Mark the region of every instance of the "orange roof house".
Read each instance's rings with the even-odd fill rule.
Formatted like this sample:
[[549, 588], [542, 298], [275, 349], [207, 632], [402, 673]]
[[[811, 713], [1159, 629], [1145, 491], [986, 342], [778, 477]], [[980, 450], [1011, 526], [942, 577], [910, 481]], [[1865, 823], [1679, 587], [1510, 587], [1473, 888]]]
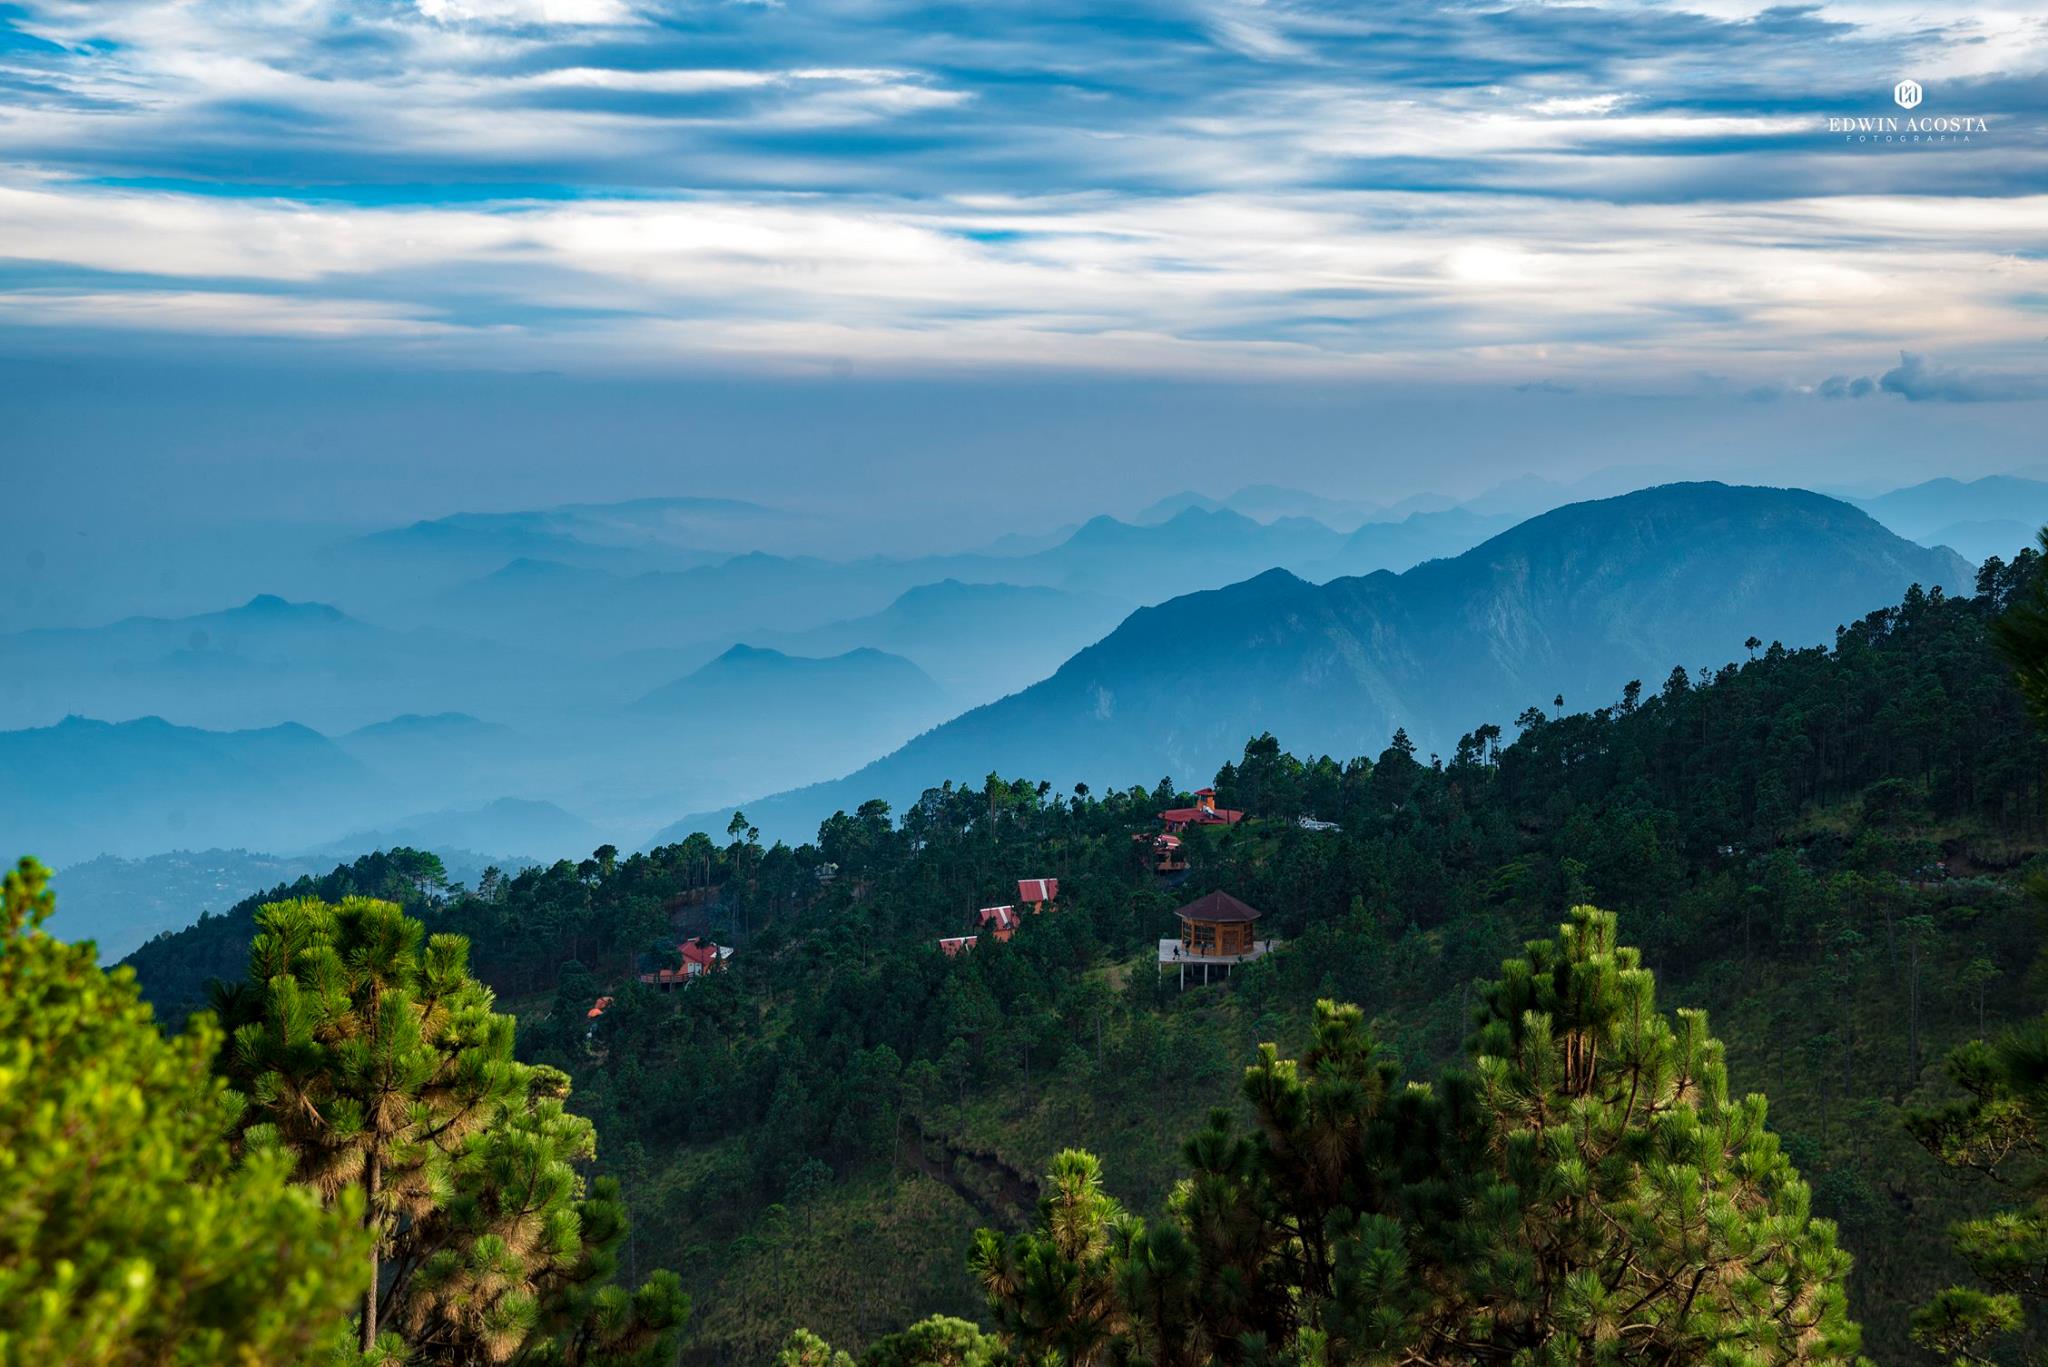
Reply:
[[937, 942], [939, 949], [949, 958], [957, 957], [961, 952], [974, 950], [978, 941], [978, 935], [940, 938]]
[[641, 982], [664, 991], [672, 990], [676, 985], [686, 985], [701, 975], [725, 969], [733, 953], [733, 948], [693, 938], [676, 946], [681, 962], [677, 969], [664, 966], [645, 969], [638, 975]]
[[1195, 807], [1170, 809], [1159, 813], [1159, 817], [1168, 832], [1179, 832], [1198, 825], [1235, 825], [1243, 819], [1244, 813], [1240, 810], [1217, 807], [1215, 789], [1205, 788], [1195, 793], [1196, 803]]
[[983, 908], [978, 911], [979, 924], [986, 929], [990, 929], [994, 939], [1000, 942], [1008, 942], [1022, 920], [1013, 905], [1002, 905]]
[[1057, 901], [1059, 885], [1058, 878], [1019, 879], [1017, 886], [1019, 903], [1030, 905], [1034, 914], [1044, 910]]
[[600, 996], [586, 1013], [587, 1019], [595, 1020], [602, 1017], [613, 1003], [614, 998], [610, 996]]

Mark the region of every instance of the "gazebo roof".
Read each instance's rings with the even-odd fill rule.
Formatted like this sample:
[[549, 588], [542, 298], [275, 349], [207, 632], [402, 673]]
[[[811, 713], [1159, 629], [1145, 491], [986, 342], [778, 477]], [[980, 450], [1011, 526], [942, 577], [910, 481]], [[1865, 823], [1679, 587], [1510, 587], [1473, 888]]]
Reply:
[[1261, 913], [1226, 892], [1216, 891], [1177, 909], [1175, 915], [1182, 920], [1211, 923], [1251, 922], [1259, 918]]

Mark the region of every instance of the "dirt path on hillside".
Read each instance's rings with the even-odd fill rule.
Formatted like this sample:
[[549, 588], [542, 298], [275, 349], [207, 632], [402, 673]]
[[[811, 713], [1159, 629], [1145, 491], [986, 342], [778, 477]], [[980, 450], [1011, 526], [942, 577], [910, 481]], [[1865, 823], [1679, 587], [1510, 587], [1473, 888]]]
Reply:
[[905, 1161], [915, 1170], [945, 1184], [992, 1226], [1013, 1232], [1027, 1227], [1035, 1215], [1039, 1195], [1036, 1186], [993, 1153], [962, 1148], [946, 1139], [916, 1129], [901, 1145]]

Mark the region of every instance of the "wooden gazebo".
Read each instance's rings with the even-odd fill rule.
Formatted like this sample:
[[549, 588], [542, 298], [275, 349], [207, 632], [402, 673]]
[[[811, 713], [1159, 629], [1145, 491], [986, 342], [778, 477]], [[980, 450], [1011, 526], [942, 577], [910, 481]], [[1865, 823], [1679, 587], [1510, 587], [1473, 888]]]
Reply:
[[1177, 966], [1184, 986], [1188, 966], [1200, 966], [1205, 983], [1211, 966], [1221, 966], [1227, 971], [1232, 965], [1258, 958], [1269, 950], [1272, 942], [1256, 939], [1256, 923], [1262, 913], [1226, 892], [1215, 891], [1176, 910], [1180, 933], [1179, 940], [1161, 940], [1159, 962], [1162, 967]]

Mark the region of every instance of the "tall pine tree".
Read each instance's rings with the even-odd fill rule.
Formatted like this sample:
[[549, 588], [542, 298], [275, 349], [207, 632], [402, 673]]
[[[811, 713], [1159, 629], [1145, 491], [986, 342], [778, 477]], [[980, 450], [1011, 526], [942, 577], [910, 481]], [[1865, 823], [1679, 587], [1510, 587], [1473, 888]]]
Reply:
[[261, 1366], [301, 1360], [324, 1345], [355, 1292], [347, 1270], [364, 1255], [352, 1199], [327, 1210], [313, 1194], [288, 1182], [291, 1156], [259, 1145], [235, 1160], [226, 1139], [234, 1105], [210, 1070], [219, 1032], [203, 1017], [177, 1039], [163, 1038], [127, 969], [103, 972], [91, 944], [63, 944], [39, 928], [54, 907], [45, 869], [25, 858], [0, 886], [0, 1367], [66, 1364], [75, 1367]]
[[252, 1149], [281, 1146], [295, 1156], [295, 1177], [331, 1199], [352, 1201], [374, 1241], [361, 1275], [356, 1331], [362, 1354], [375, 1361], [622, 1363], [660, 1356], [687, 1309], [673, 1273], [658, 1273], [634, 1296], [608, 1284], [624, 1220], [614, 1186], [588, 1188], [575, 1166], [595, 1156], [594, 1128], [564, 1108], [569, 1078], [558, 1070], [524, 1065], [513, 1059], [513, 1019], [494, 1011], [492, 993], [467, 972], [467, 943], [456, 936], [432, 935], [393, 903], [351, 897], [336, 905], [305, 899], [266, 906], [259, 914], [248, 985], [223, 997], [223, 1009], [238, 1020], [227, 1073], [249, 1102], [244, 1140]]
[[1095, 1161], [1075, 1152], [1057, 1159], [1036, 1230], [1009, 1239], [983, 1230], [970, 1257], [999, 1327], [1027, 1360], [1185, 1364], [1451, 1362], [1584, 1367], [1684, 1364], [1831, 1364], [1856, 1362], [1860, 1338], [1842, 1291], [1849, 1262], [1766, 1123], [1763, 1097], [1731, 1097], [1721, 1049], [1696, 1011], [1664, 1016], [1635, 951], [1615, 945], [1612, 915], [1580, 906], [1555, 940], [1533, 942], [1486, 992], [1468, 1066], [1427, 1085], [1404, 1084], [1354, 1007], [1320, 1003], [1308, 1052], [1292, 1061], [1267, 1045], [1243, 1082], [1256, 1128], [1239, 1133], [1222, 1111], [1185, 1149], [1191, 1172], [1174, 1195], [1167, 1224], [1149, 1231], [1102, 1193]]

